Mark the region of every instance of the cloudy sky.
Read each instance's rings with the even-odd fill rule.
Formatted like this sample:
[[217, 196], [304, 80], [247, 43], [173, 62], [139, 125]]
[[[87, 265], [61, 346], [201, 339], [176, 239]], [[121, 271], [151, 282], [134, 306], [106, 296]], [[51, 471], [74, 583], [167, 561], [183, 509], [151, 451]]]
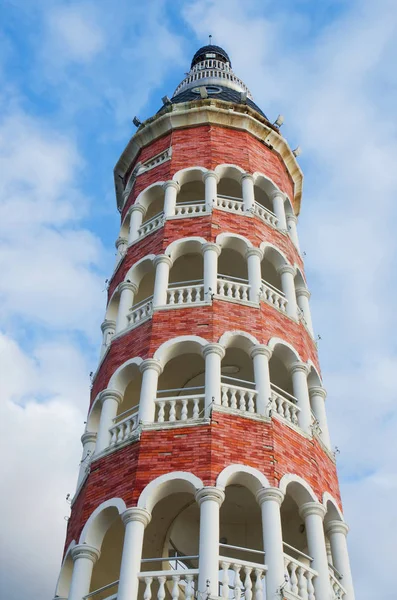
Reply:
[[112, 270], [118, 226], [112, 180], [112, 168], [134, 130], [132, 117], [148, 118], [160, 107], [162, 95], [170, 95], [188, 69], [193, 52], [207, 41], [209, 32], [230, 53], [235, 72], [249, 85], [256, 101], [270, 118], [285, 114], [284, 134], [292, 146], [302, 145], [300, 161], [306, 177], [299, 231], [312, 295], [312, 307], [328, 399], [327, 404], [333, 442], [340, 450], [338, 462], [346, 519], [351, 526], [349, 538], [357, 595], [359, 600], [395, 600], [394, 517], [397, 489], [396, 463], [397, 433], [396, 247], [397, 151], [397, 0], [185, 0], [114, 1], [2, 0], [0, 53], [0, 398], [2, 513], [0, 585], [9, 600], [52, 598], [61, 559], [68, 510], [65, 495], [74, 491], [80, 455], [80, 441], [89, 395], [89, 372], [96, 369], [105, 299], [104, 282]]

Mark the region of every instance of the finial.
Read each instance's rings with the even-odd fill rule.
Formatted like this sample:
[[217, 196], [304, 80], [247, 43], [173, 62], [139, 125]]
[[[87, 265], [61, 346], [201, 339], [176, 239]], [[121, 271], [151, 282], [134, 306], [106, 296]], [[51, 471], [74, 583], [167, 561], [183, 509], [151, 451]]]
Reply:
[[212, 36], [213, 35], [209, 34], [209, 45], [212, 45]]

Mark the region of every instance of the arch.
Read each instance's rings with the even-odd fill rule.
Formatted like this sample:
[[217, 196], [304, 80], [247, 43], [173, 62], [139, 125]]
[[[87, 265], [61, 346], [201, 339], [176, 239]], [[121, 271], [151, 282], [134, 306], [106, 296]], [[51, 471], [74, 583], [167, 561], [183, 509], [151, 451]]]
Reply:
[[234, 484], [239, 484], [247, 488], [255, 495], [260, 489], [270, 487], [270, 484], [265, 475], [255, 468], [241, 464], [234, 464], [226, 467], [219, 473], [216, 482], [216, 487], [217, 487], [223, 490], [229, 485]]
[[186, 253], [190, 253], [201, 252], [201, 246], [208, 242], [202, 237], [190, 237], [186, 238], [183, 238], [176, 240], [167, 246], [165, 253], [167, 255], [174, 261], [182, 255]]
[[290, 264], [286, 256], [279, 248], [268, 242], [261, 242], [260, 248], [263, 252], [263, 259], [267, 260], [274, 265], [275, 268], [277, 269], [285, 265]]
[[317, 495], [315, 493], [311, 487], [304, 479], [297, 475], [291, 474], [285, 474], [281, 479], [279, 483], [279, 489], [286, 495], [287, 491], [299, 507], [306, 502], [319, 502]]
[[220, 179], [228, 177], [226, 178], [234, 179], [240, 183], [242, 174], [244, 174], [245, 170], [237, 165], [233, 164], [224, 163], [216, 166], [214, 170]]
[[[200, 166], [192, 166], [194, 167], [189, 167], [182, 169], [178, 171], [173, 175], [172, 180], [178, 183], [182, 187], [186, 183], [200, 179], [202, 180], [203, 175], [209, 170], [205, 168]], [[199, 175], [199, 177], [196, 176]]]
[[[232, 345], [235, 345], [240, 348], [244, 350], [248, 353], [254, 346], [259, 345], [259, 341], [252, 334], [239, 330], [225, 332], [220, 338], [218, 343], [224, 347], [225, 349]], [[236, 340], [238, 342], [235, 344]]]
[[118, 367], [116, 371], [113, 374], [109, 381], [107, 389], [115, 390], [123, 394], [128, 384], [131, 380], [131, 374], [133, 377], [134, 370], [139, 368], [140, 365], [143, 361], [143, 359], [139, 357], [135, 357], [128, 360]]
[[323, 497], [323, 504], [327, 512], [324, 519], [325, 523], [331, 520], [337, 520], [345, 522], [342, 511], [340, 509], [337, 502], [333, 496], [328, 492], [324, 492]]
[[156, 504], [165, 497], [171, 494], [181, 492], [189, 492], [194, 494], [204, 486], [201, 479], [189, 472], [178, 471], [165, 474], [158, 477], [153, 480], [144, 488], [139, 497], [137, 507], [147, 509], [150, 513]]
[[276, 191], [281, 191], [272, 179], [262, 173], [258, 172], [254, 172], [253, 175], [254, 181], [254, 185], [261, 188], [265, 193], [269, 195]]
[[151, 254], [142, 258], [135, 263], [127, 272], [124, 278], [124, 281], [129, 281], [139, 286], [142, 278], [154, 268], [153, 263], [156, 256], [157, 255]]
[[323, 387], [322, 379], [317, 368], [314, 364], [310, 358], [307, 364], [308, 364], [309, 369], [308, 379], [307, 377], [309, 389], [311, 387], [317, 386], [322, 387]]
[[86, 426], [85, 433], [90, 432], [97, 433], [98, 431], [101, 411], [100, 392], [95, 398], [90, 408], [88, 413]]
[[109, 528], [113, 523], [127, 508], [125, 502], [120, 498], [113, 498], [102, 503], [95, 509], [86, 522], [80, 536], [79, 544], [88, 544], [99, 550], [100, 550], [104, 536]]
[[56, 597], [67, 598], [69, 595], [70, 587], [73, 571], [73, 561], [71, 555], [71, 551], [76, 545], [75, 540], [72, 540], [69, 545], [65, 553], [62, 563], [59, 575], [57, 582], [54, 596]]
[[308, 289], [307, 283], [302, 271], [299, 266], [295, 263], [294, 262], [294, 267], [296, 271], [295, 278], [295, 287], [297, 288], [301, 288]]
[[106, 309], [105, 316], [105, 320], [117, 321], [117, 319], [119, 304], [120, 297], [120, 293], [117, 286], [113, 292], [108, 302]]
[[230, 248], [238, 252], [245, 258], [245, 254], [248, 248], [254, 247], [253, 246], [252, 242], [245, 237], [239, 234], [225, 233], [220, 233], [216, 239], [216, 243], [220, 245], [222, 249], [225, 248]]
[[139, 193], [135, 201], [134, 205], [139, 205], [143, 207], [147, 211], [148, 208], [151, 202], [150, 201], [150, 191], [157, 187], [162, 188], [164, 181], [158, 181], [151, 184]]
[[293, 362], [297, 361], [302, 362], [299, 354], [293, 346], [289, 343], [282, 339], [277, 337], [274, 337], [269, 340], [268, 345], [271, 350], [275, 352], [277, 348], [280, 348], [281, 357], [285, 360], [287, 364], [291, 364]]
[[191, 336], [188, 335], [184, 336], [179, 336], [166, 341], [155, 351], [153, 358], [159, 360], [163, 367], [173, 358], [182, 353], [195, 353], [200, 354], [203, 347], [208, 344], [208, 341], [199, 336]]
[[285, 199], [284, 203], [285, 211], [286, 215], [291, 215], [295, 216], [295, 212], [293, 206], [289, 197], [285, 194]]

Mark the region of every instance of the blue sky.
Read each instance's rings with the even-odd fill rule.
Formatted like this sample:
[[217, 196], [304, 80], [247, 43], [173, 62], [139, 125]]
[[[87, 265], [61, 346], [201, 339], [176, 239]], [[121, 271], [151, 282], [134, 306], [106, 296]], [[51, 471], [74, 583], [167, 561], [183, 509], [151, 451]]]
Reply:
[[327, 406], [333, 443], [341, 449], [338, 461], [346, 518], [352, 529], [349, 538], [358, 598], [392, 600], [394, 587], [393, 507], [397, 490], [396, 461], [396, 294], [397, 100], [397, 0], [367, 0], [253, 0], [125, 1], [3, 0], [1, 13], [0, 60], [0, 433], [4, 449], [2, 510], [7, 512], [1, 543], [0, 579], [9, 600], [18, 600], [29, 590], [31, 600], [52, 596], [59, 568], [68, 506], [64, 497], [74, 489], [80, 455], [80, 442], [89, 394], [89, 372], [96, 369], [105, 299], [104, 282], [112, 270], [119, 224], [113, 188], [113, 167], [134, 130], [131, 120], [137, 114], [142, 120], [157, 111], [165, 94], [170, 95], [189, 67], [192, 55], [212, 34], [214, 41], [229, 52], [235, 71], [250, 88], [256, 101], [270, 118], [285, 114], [284, 134], [293, 148], [300, 143], [305, 181], [299, 231], [312, 298], [311, 302], [315, 329], [321, 334], [320, 357], [328, 395]]

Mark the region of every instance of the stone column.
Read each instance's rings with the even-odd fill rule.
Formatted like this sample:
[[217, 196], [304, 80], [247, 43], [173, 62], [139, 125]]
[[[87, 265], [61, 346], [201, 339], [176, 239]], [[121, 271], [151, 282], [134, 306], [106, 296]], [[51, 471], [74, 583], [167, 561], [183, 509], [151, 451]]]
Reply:
[[112, 338], [115, 333], [116, 322], [112, 320], [107, 320], [105, 319], [101, 325], [101, 330], [103, 335], [102, 339], [102, 343], [100, 355], [100, 359], [103, 357], [106, 351], [110, 344]]
[[81, 440], [83, 447], [82, 458], [80, 464], [79, 477], [78, 475], [77, 489], [84, 478], [84, 477], [89, 466], [91, 457], [93, 456], [95, 450], [97, 435], [95, 432], [86, 432], [82, 435]]
[[271, 196], [273, 204], [273, 211], [276, 216], [278, 220], [278, 226], [277, 224], [278, 229], [285, 231], [287, 230], [286, 216], [285, 211], [285, 197], [284, 193], [277, 189]]
[[321, 438], [322, 440], [329, 450], [331, 450], [331, 445], [328, 427], [325, 407], [326, 391], [325, 389], [319, 386], [315, 386], [310, 388], [309, 389], [309, 394], [311, 406], [311, 409], [318, 422], [321, 429]]
[[348, 526], [342, 521], [333, 520], [328, 522], [325, 527], [331, 547], [333, 564], [343, 577], [341, 583], [346, 591], [346, 595], [344, 596], [344, 600], [354, 600], [355, 596], [354, 591], [350, 564], [346, 538], [348, 531]]
[[218, 258], [221, 252], [221, 248], [215, 243], [207, 243], [202, 245], [202, 251], [204, 259], [204, 297], [208, 302], [211, 298], [211, 295], [217, 293], [217, 280], [218, 262]]
[[295, 215], [291, 214], [287, 214], [286, 216], [287, 228], [289, 232], [290, 237], [293, 243], [299, 252], [300, 252], [299, 242], [297, 230], [297, 218]]
[[297, 304], [299, 308], [302, 312], [303, 317], [306, 323], [307, 328], [312, 336], [313, 338], [314, 336], [313, 326], [312, 323], [309, 301], [311, 293], [305, 288], [297, 288], [296, 291]]
[[258, 491], [256, 495], [257, 502], [261, 505], [262, 519], [263, 543], [265, 554], [265, 562], [268, 568], [266, 575], [266, 600], [280, 600], [280, 588], [284, 582], [284, 575], [285, 571], [284, 564], [283, 545], [280, 507], [284, 498], [283, 492], [277, 488], [266, 488]]
[[277, 269], [277, 270], [281, 277], [281, 282], [282, 290], [287, 300], [287, 305], [286, 310], [287, 314], [296, 320], [298, 319], [294, 279], [296, 272], [294, 267], [290, 265], [283, 265]]
[[116, 266], [117, 266], [119, 262], [123, 257], [125, 254], [127, 247], [128, 241], [126, 238], [120, 237], [116, 240], [115, 245], [117, 250], [115, 267]]
[[138, 290], [138, 286], [134, 283], [126, 281], [124, 281], [119, 284], [118, 289], [120, 293], [119, 307], [116, 322], [116, 326], [115, 330], [116, 334], [125, 329], [129, 325], [128, 316], [129, 312], [133, 305], [134, 300], [134, 296]]
[[261, 261], [263, 257], [263, 252], [259, 248], [253, 247], [247, 249], [246, 253], [246, 257], [248, 264], [248, 276], [250, 288], [249, 291], [249, 298], [251, 302], [259, 303], [260, 299], [260, 293], [262, 284], [261, 273]]
[[103, 390], [100, 395], [99, 400], [102, 404], [95, 451], [95, 456], [107, 448], [108, 448], [110, 441], [110, 434], [109, 430], [114, 423], [114, 420], [117, 415], [118, 406], [122, 401], [123, 397], [117, 390]]
[[125, 527], [125, 532], [117, 596], [117, 600], [136, 600], [139, 586], [138, 575], [141, 569], [141, 563], [144, 534], [145, 528], [151, 520], [151, 514], [144, 509], [136, 507], [127, 509], [121, 516]]
[[331, 596], [331, 591], [328, 565], [323, 525], [323, 521], [326, 511], [323, 505], [316, 502], [308, 502], [301, 506], [299, 512], [300, 516], [304, 519], [308, 546], [309, 554], [313, 559], [311, 567], [319, 574], [314, 578], [313, 583], [315, 590], [315, 597], [319, 600], [328, 600]]
[[224, 492], [214, 487], [205, 487], [196, 492], [195, 498], [200, 507], [200, 526], [199, 549], [199, 561], [198, 598], [208, 589], [210, 596], [218, 597], [219, 548], [219, 527], [220, 521], [219, 517], [220, 507], [225, 497]]
[[309, 395], [307, 382], [308, 368], [306, 364], [301, 362], [291, 364], [290, 371], [292, 378], [293, 394], [297, 399], [300, 410], [298, 417], [300, 429], [307, 433], [311, 433], [311, 412]]
[[245, 211], [253, 212], [254, 207], [255, 203], [254, 184], [254, 178], [252, 174], [248, 173], [244, 173], [241, 177], [242, 191], [243, 202]]
[[173, 263], [172, 259], [166, 255], [158, 255], [154, 260], [154, 265], [156, 269], [155, 278], [153, 298], [153, 307], [161, 306], [165, 306], [167, 303], [167, 294], [170, 268]]
[[206, 211], [211, 212], [215, 202], [217, 198], [217, 185], [219, 181], [218, 175], [213, 171], [206, 171], [203, 176], [203, 180], [205, 183], [205, 197]]
[[163, 369], [161, 364], [157, 359], [149, 358], [142, 362], [139, 368], [142, 374], [142, 379], [139, 409], [139, 421], [143, 423], [153, 423], [155, 416], [155, 401], [157, 393], [158, 382], [158, 378]]
[[261, 415], [265, 415], [270, 414], [268, 410], [271, 399], [271, 391], [269, 365], [269, 361], [273, 352], [266, 345], [259, 345], [252, 348], [250, 355], [253, 361], [255, 384], [257, 392], [256, 407], [256, 412]]
[[165, 193], [164, 198], [164, 212], [165, 218], [175, 216], [175, 212], [177, 197], [177, 195], [180, 190], [179, 184], [175, 181], [170, 180], [163, 184], [163, 189]]
[[82, 600], [83, 597], [89, 593], [93, 567], [100, 556], [100, 552], [95, 548], [85, 544], [75, 546], [71, 551], [71, 555], [73, 560], [73, 570], [68, 600]]
[[202, 353], [205, 359], [205, 417], [209, 416], [212, 404], [220, 405], [221, 401], [221, 361], [225, 354], [224, 348], [219, 343], [211, 343], [203, 347]]
[[130, 223], [128, 243], [130, 244], [134, 242], [139, 238], [138, 231], [142, 224], [143, 218], [146, 212], [145, 208], [139, 205], [134, 205], [130, 211]]

